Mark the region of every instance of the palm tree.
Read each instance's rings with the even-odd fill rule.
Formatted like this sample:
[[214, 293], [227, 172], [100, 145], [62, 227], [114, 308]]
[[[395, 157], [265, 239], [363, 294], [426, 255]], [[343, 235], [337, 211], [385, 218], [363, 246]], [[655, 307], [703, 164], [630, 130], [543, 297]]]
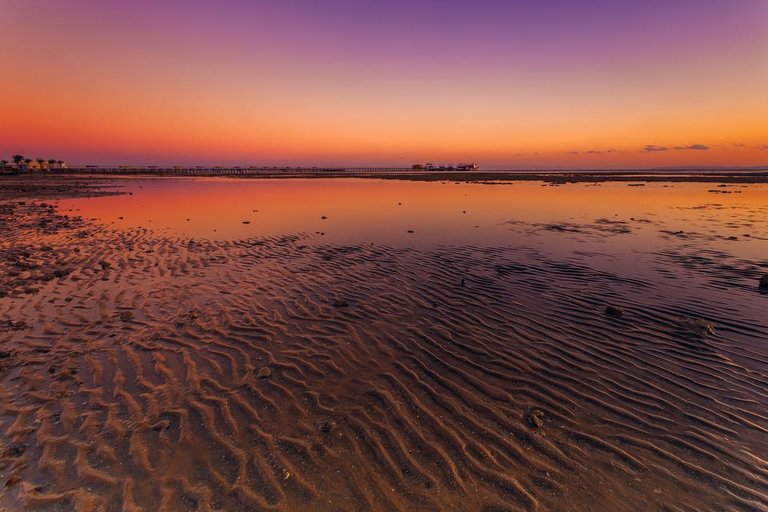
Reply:
[[26, 165], [27, 166], [27, 170], [29, 170], [29, 167], [33, 160], [29, 158], [25, 158], [23, 161]]
[[17, 169], [20, 169], [21, 162], [25, 160], [24, 159], [23, 155], [17, 154], [15, 155], [13, 155], [12, 158], [13, 161], [17, 167]]
[[52, 170], [57, 162], [56, 159], [48, 159], [47, 161], [49, 170]]
[[65, 163], [63, 160], [57, 160], [57, 162], [56, 162], [60, 170], [61, 169], [62, 169]]
[[43, 170], [43, 166], [46, 161], [47, 160], [40, 158], [35, 159], [35, 160], [39, 167], [38, 171], [39, 170], [41, 171]]
[[0, 160], [0, 168], [5, 169], [7, 165], [9, 162], [10, 161], [6, 160], [2, 159], [4, 160]]

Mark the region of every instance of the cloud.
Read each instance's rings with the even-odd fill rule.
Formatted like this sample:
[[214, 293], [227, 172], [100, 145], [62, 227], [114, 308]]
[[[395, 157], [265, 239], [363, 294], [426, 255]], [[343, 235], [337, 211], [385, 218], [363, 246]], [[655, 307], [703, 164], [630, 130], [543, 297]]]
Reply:
[[674, 149], [677, 150], [710, 150], [709, 146], [702, 144], [691, 144], [693, 145], [683, 146], [675, 146]]
[[643, 152], [659, 152], [668, 151], [669, 149], [668, 147], [664, 146], [650, 145], [646, 145], [643, 150]]
[[569, 151], [565, 154], [577, 155], [581, 154], [586, 155], [601, 155], [615, 153], [619, 152], [615, 149], [601, 150], [593, 149], [578, 151]]
[[738, 147], [743, 147], [744, 145], [744, 143], [733, 143], [733, 146]]
[[763, 150], [768, 150], [768, 144], [764, 144], [756, 146], [755, 145], [754, 149]]

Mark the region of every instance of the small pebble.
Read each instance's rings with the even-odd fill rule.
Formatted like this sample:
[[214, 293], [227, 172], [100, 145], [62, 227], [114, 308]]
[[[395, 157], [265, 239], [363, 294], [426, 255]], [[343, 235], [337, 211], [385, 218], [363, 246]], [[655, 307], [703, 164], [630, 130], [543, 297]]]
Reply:
[[336, 422], [332, 420], [324, 420], [319, 423], [318, 429], [319, 427], [320, 432], [325, 433], [329, 433], [334, 430], [336, 426]]
[[544, 423], [543, 419], [544, 415], [543, 411], [536, 409], [532, 409], [526, 414], [525, 419], [525, 423], [531, 428], [539, 429], [543, 427]]

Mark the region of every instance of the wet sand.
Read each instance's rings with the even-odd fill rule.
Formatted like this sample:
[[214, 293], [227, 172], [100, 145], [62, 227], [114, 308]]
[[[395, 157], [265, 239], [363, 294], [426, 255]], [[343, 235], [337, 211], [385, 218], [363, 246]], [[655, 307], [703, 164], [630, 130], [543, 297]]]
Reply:
[[[598, 268], [590, 264], [598, 255], [574, 253], [559, 257], [535, 247], [456, 244], [417, 248], [374, 243], [324, 243], [307, 233], [225, 240], [184, 237], [64, 215], [53, 199], [115, 192], [104, 182], [64, 180], [39, 188], [32, 180], [23, 192], [0, 181], [0, 480], [0, 509], [103, 511], [259, 510], [632, 511], [768, 510], [768, 322], [765, 317], [768, 295], [757, 287], [768, 259], [735, 257], [723, 248], [727, 235], [661, 224], [656, 231], [665, 244], [648, 268], [624, 270], [622, 262]], [[579, 239], [621, 236], [643, 219], [545, 223], [510, 219], [508, 229]], [[717, 203], [694, 211], [717, 228], [729, 223], [759, 240], [768, 237], [760, 206], [716, 216]]]

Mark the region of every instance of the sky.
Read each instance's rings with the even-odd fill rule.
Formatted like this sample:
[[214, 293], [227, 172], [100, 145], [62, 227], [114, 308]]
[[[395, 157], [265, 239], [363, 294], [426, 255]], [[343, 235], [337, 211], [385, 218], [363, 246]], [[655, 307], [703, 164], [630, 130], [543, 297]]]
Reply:
[[601, 168], [768, 165], [768, 0], [227, 0], [0, 0], [0, 154], [63, 159], [73, 164], [132, 165], [407, 165], [418, 162], [477, 162], [484, 168]]

